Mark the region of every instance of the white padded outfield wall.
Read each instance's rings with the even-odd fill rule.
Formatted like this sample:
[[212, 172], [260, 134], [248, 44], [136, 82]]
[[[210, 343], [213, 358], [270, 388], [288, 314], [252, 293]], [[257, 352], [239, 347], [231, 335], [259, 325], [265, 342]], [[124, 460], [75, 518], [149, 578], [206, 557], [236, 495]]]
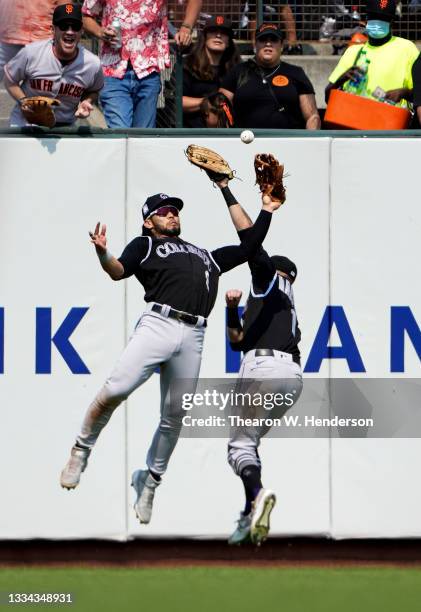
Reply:
[[[1, 486], [0, 538], [126, 538], [144, 536], [227, 537], [242, 504], [242, 486], [226, 463], [226, 440], [181, 438], [157, 496], [151, 525], [142, 527], [135, 519], [129, 482], [132, 470], [144, 465], [145, 455], [158, 420], [159, 381], [156, 375], [118, 409], [100, 438], [79, 487], [71, 493], [59, 488], [59, 475], [88, 404], [117, 359], [143, 308], [143, 291], [134, 279], [115, 284], [101, 271], [87, 233], [99, 220], [107, 223], [110, 249], [116, 255], [141, 229], [141, 205], [149, 194], [164, 192], [183, 198], [182, 235], [186, 240], [211, 249], [238, 240], [220, 195], [204, 174], [189, 165], [182, 151], [193, 141], [218, 150], [232, 162], [241, 180], [233, 183], [233, 192], [254, 218], [261, 207], [251, 163], [256, 152], [271, 151], [286, 164], [288, 204], [275, 215], [265, 246], [269, 252], [285, 253], [297, 263], [299, 274], [294, 290], [302, 337], [301, 349], [307, 378], [420, 378], [417, 336], [405, 337], [404, 372], [392, 372], [391, 313], [392, 307], [405, 307], [421, 328], [421, 292], [416, 268], [421, 256], [421, 208], [416, 204], [421, 140], [376, 138], [259, 138], [247, 147], [236, 138], [76, 138], [46, 139], [1, 137], [0, 142], [0, 366]], [[416, 438], [312, 439], [265, 439], [261, 447], [265, 483], [277, 492], [279, 503], [273, 514], [273, 535], [325, 535], [337, 538], [421, 536], [420, 440]], [[201, 376], [205, 378], [236, 377], [225, 369], [224, 292], [229, 288], [240, 288], [247, 294], [250, 272], [245, 265], [221, 277], [219, 295], [207, 329]], [[344, 358], [322, 359], [315, 369], [315, 341], [328, 305], [346, 315], [363, 368], [352, 367]], [[342, 344], [335, 325], [330, 336], [330, 346]]]

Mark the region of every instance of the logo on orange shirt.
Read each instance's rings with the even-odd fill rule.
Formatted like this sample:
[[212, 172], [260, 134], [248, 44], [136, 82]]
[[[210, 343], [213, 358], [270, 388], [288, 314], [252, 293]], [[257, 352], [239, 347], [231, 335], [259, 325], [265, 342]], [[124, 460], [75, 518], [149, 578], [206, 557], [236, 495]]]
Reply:
[[67, 14], [71, 14], [73, 11], [73, 5], [71, 4], [67, 4], [65, 9]]
[[281, 87], [286, 86], [289, 84], [289, 79], [286, 77], [282, 75], [278, 75], [273, 78], [272, 83], [275, 86]]

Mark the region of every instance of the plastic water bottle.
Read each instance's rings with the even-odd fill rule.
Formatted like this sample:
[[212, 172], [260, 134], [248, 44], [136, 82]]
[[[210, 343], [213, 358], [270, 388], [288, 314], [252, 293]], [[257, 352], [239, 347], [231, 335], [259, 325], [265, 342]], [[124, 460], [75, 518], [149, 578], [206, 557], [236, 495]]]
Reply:
[[365, 53], [362, 53], [362, 62], [358, 66], [362, 74], [360, 76], [358, 85], [356, 89], [356, 95], [362, 96], [366, 96], [367, 94], [368, 73], [370, 62]]
[[360, 72], [358, 73], [349, 81], [344, 89], [349, 93], [351, 93], [355, 95], [364, 96], [366, 95], [368, 76], [368, 70], [370, 62], [366, 55], [366, 51], [364, 49], [361, 53], [357, 66]]
[[114, 42], [111, 45], [114, 50], [119, 50], [122, 46], [121, 25], [119, 18], [114, 18], [112, 21], [111, 26], [114, 30], [116, 33], [116, 38]]

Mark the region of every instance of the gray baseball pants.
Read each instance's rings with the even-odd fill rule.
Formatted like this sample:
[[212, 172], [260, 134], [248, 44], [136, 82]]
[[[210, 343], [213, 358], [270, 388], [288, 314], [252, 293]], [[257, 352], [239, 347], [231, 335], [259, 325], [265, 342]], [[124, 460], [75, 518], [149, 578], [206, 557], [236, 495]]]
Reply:
[[[205, 329], [202, 318], [196, 327], [151, 311], [152, 304], [148, 304], [147, 311], [143, 313], [126, 347], [107, 380], [89, 407], [77, 440], [80, 445], [90, 448], [94, 446], [100, 433], [109, 420], [113, 412], [132, 392], [149, 379], [157, 367], [160, 366], [160, 382], [161, 392], [160, 421], [147, 455], [147, 466], [155, 473], [160, 475], [165, 473], [169, 460], [177, 442], [182, 426], [183, 411], [179, 402], [170, 401], [170, 384], [178, 379], [189, 379], [187, 384], [194, 388], [187, 388], [183, 383], [183, 391], [194, 392], [200, 369]], [[169, 306], [164, 306], [164, 312], [169, 310]]]
[[[293, 394], [295, 404], [301, 393], [303, 384], [301, 367], [293, 361], [290, 354], [279, 351], [274, 351], [274, 356], [255, 356], [255, 351], [251, 350], [245, 354], [240, 367], [239, 376], [236, 387], [236, 392], [253, 394], [258, 390], [258, 394]], [[230, 439], [228, 445], [228, 461], [235, 473], [240, 476], [243, 469], [250, 465], [261, 466], [258, 450], [261, 438], [268, 433], [270, 427], [265, 424], [260, 426], [240, 426], [232, 427], [230, 431]], [[244, 417], [267, 419], [281, 418], [289, 408], [284, 406], [276, 406], [269, 411], [261, 407], [252, 406], [242, 411]], [[237, 411], [237, 415], [241, 415], [241, 411]]]

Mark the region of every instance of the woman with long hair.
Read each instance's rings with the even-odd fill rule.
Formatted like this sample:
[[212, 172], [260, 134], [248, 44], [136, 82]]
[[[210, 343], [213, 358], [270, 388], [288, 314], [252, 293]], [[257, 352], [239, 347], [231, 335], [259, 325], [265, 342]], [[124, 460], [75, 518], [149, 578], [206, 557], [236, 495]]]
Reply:
[[183, 127], [195, 127], [199, 128], [206, 127], [200, 108], [204, 98], [218, 91], [222, 77], [240, 62], [240, 56], [233, 39], [233, 31], [230, 23], [223, 15], [217, 15], [208, 19], [200, 36], [192, 51], [186, 58], [183, 73]]

